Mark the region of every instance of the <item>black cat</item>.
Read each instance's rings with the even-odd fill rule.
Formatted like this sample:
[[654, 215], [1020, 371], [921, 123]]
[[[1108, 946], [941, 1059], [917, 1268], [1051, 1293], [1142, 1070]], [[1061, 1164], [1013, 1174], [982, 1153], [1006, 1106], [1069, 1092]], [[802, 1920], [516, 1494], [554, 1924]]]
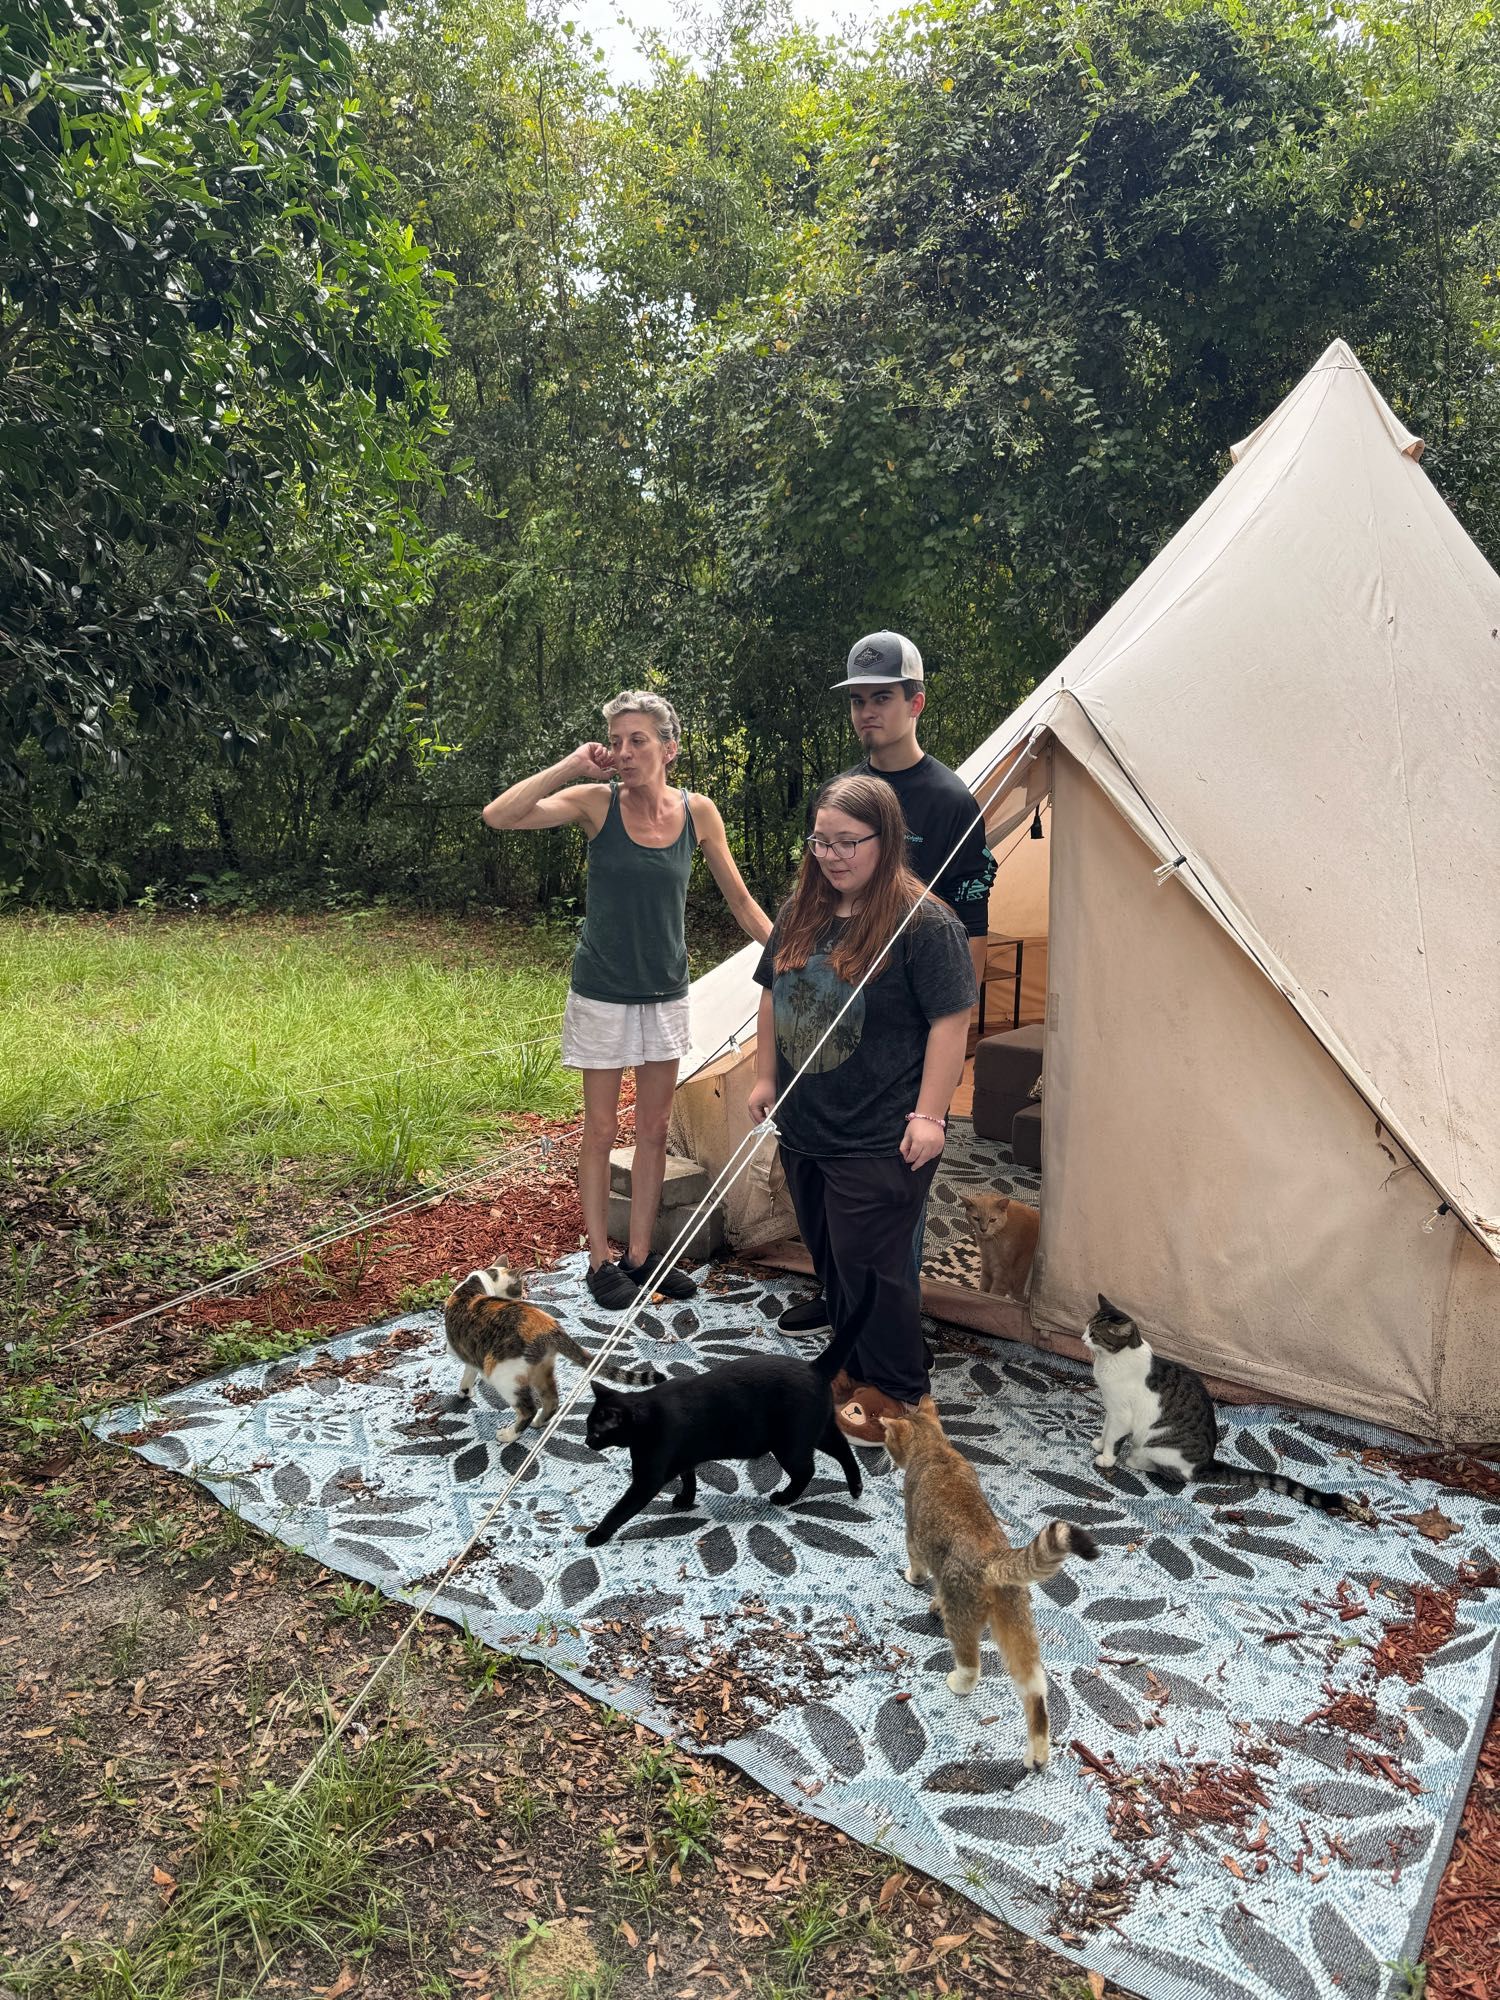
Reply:
[[596, 1379], [585, 1443], [596, 1452], [627, 1445], [631, 1455], [631, 1480], [626, 1490], [585, 1538], [590, 1548], [604, 1544], [676, 1477], [679, 1483], [674, 1509], [689, 1509], [696, 1501], [696, 1466], [705, 1461], [774, 1456], [787, 1475], [786, 1484], [768, 1496], [773, 1505], [788, 1505], [802, 1494], [813, 1476], [815, 1450], [822, 1449], [842, 1465], [851, 1496], [859, 1497], [863, 1482], [850, 1445], [835, 1423], [830, 1381], [803, 1360], [747, 1356], [688, 1378], [678, 1378], [643, 1393], [619, 1393]]
[[803, 1493], [813, 1476], [815, 1451], [822, 1449], [842, 1466], [851, 1496], [860, 1497], [862, 1478], [849, 1443], [835, 1422], [831, 1382], [878, 1297], [878, 1284], [872, 1280], [846, 1325], [813, 1362], [781, 1357], [743, 1357], [690, 1377], [674, 1378], [643, 1393], [621, 1394], [596, 1379], [585, 1440], [591, 1450], [628, 1446], [633, 1470], [627, 1489], [586, 1537], [587, 1546], [601, 1546], [675, 1478], [680, 1482], [673, 1509], [689, 1509], [696, 1501], [696, 1466], [706, 1461], [774, 1456], [787, 1475], [786, 1484], [768, 1497], [774, 1505], [789, 1505]]

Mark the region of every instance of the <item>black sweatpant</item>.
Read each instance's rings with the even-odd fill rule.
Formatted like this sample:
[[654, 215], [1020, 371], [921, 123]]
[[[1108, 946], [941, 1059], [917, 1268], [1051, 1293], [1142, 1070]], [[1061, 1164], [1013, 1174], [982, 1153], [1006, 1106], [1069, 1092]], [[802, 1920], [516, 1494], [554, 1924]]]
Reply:
[[850, 1376], [898, 1401], [915, 1403], [930, 1389], [921, 1326], [920, 1292], [913, 1270], [913, 1238], [939, 1161], [935, 1159], [914, 1172], [898, 1153], [814, 1158], [782, 1147], [779, 1152], [801, 1234], [826, 1299], [834, 1338], [842, 1331], [871, 1274], [880, 1279], [880, 1311], [860, 1335], [844, 1364]]

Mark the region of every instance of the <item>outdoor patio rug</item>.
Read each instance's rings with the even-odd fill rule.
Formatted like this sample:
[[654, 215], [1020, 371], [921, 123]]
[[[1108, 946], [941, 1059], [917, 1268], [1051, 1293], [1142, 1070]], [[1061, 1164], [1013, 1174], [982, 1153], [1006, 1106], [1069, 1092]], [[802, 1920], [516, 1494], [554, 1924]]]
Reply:
[[[1082, 1369], [999, 1343], [986, 1355], [940, 1353], [934, 1386], [950, 1428], [1017, 1542], [1055, 1515], [1089, 1526], [1102, 1550], [1095, 1564], [1074, 1563], [1034, 1599], [1052, 1691], [1053, 1765], [1024, 1776], [1020, 1707], [990, 1648], [976, 1695], [956, 1700], [942, 1679], [952, 1659], [919, 1594], [903, 1582], [900, 1486], [882, 1451], [864, 1448], [865, 1495], [856, 1505], [827, 1460], [805, 1501], [787, 1513], [764, 1503], [779, 1474], [769, 1462], [703, 1468], [695, 1510], [674, 1515], [664, 1498], [605, 1549], [589, 1553], [578, 1538], [623, 1486], [624, 1465], [586, 1452], [581, 1405], [434, 1607], [494, 1646], [525, 1654], [693, 1750], [719, 1753], [796, 1806], [958, 1887], [982, 1907], [1145, 1996], [1369, 2000], [1406, 1989], [1385, 1962], [1417, 1955], [1495, 1690], [1500, 1590], [1483, 1586], [1500, 1540], [1500, 1509], [1366, 1466], [1357, 1454], [1376, 1434], [1272, 1409], [1235, 1411], [1224, 1449], [1243, 1460], [1370, 1496], [1382, 1519], [1376, 1532], [1238, 1487], [1178, 1497], [1127, 1472], [1107, 1486], [1089, 1463], [1096, 1405]], [[418, 1595], [460, 1548], [522, 1450], [493, 1444], [505, 1416], [489, 1400], [461, 1403], [434, 1313], [347, 1335], [294, 1360], [255, 1365], [100, 1421], [99, 1432], [199, 1481], [272, 1535], [400, 1599]], [[635, 1346], [664, 1370], [792, 1346], [773, 1322], [799, 1285], [714, 1273], [698, 1301], [645, 1316]], [[577, 1258], [533, 1281], [532, 1295], [589, 1337], [605, 1324], [585, 1300]]]

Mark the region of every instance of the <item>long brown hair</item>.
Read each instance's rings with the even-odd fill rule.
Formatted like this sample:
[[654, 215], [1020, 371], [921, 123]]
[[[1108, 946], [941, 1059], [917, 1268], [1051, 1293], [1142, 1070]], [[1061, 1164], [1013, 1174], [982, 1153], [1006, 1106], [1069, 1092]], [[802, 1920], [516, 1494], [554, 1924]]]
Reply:
[[[833, 971], [851, 985], [865, 977], [905, 916], [922, 895], [922, 884], [906, 864], [906, 827], [900, 804], [893, 789], [878, 777], [857, 773], [832, 779], [813, 801], [812, 821], [823, 807], [840, 810], [880, 837], [877, 867], [830, 959]], [[775, 965], [777, 971], [803, 967], [813, 955], [833, 918], [839, 895], [808, 848], [804, 853], [796, 882], [777, 919], [780, 929]]]

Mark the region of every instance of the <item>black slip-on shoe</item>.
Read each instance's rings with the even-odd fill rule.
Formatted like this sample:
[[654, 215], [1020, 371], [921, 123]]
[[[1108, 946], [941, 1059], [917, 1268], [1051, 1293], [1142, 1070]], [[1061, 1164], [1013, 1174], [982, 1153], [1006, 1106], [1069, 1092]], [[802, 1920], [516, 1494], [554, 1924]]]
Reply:
[[590, 1269], [586, 1280], [587, 1288], [594, 1302], [606, 1310], [617, 1311], [626, 1309], [636, 1301], [640, 1288], [617, 1263], [607, 1261], [596, 1269]]
[[826, 1300], [821, 1294], [812, 1299], [792, 1306], [782, 1312], [777, 1321], [779, 1329], [791, 1333], [805, 1332], [828, 1328], [831, 1324]]
[[620, 1267], [630, 1281], [639, 1289], [644, 1289], [649, 1278], [651, 1291], [673, 1300], [687, 1300], [697, 1295], [698, 1285], [683, 1270], [673, 1266], [667, 1266], [653, 1275], [654, 1266], [650, 1260], [634, 1266], [622, 1257]]

